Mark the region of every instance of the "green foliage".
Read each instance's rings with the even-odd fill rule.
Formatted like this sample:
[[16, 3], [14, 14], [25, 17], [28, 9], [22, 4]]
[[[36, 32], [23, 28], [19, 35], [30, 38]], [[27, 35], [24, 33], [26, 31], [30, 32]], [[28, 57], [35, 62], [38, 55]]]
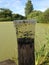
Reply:
[[4, 12], [5, 17], [12, 17], [12, 11], [8, 9], [5, 9]]
[[5, 17], [3, 18], [10, 17], [12, 16], [12, 11], [8, 9], [6, 9], [0, 8], [0, 18], [1, 18]]
[[37, 11], [32, 11], [27, 17], [27, 19], [36, 19], [38, 21], [36, 22], [43, 23], [49, 23], [49, 10], [48, 8], [45, 12]]
[[40, 11], [35, 11], [37, 10], [33, 11], [27, 16], [27, 19], [36, 19], [38, 22], [39, 16], [43, 13]]
[[7, 21], [16, 20], [20, 20], [25, 19], [27, 18], [23, 16], [18, 14], [12, 14], [12, 11], [8, 9], [0, 8], [0, 21]]
[[26, 4], [25, 10], [25, 14], [27, 18], [27, 15], [31, 13], [33, 9], [33, 6], [31, 0], [28, 0]]
[[12, 16], [14, 21], [15, 20], [20, 20], [27, 19], [23, 16], [18, 14], [14, 14]]
[[43, 47], [40, 47], [42, 48], [38, 51], [40, 52], [36, 52], [36, 65], [44, 65], [45, 62], [49, 60], [49, 59], [47, 60], [48, 55], [49, 57], [49, 53], [45, 50], [46, 46], [47, 45], [43, 45]]
[[48, 9], [40, 15], [38, 19], [38, 22], [47, 23], [49, 23], [49, 9]]
[[43, 19], [44, 17], [43, 21], [47, 23], [49, 23], [49, 9], [48, 9], [44, 12]]
[[11, 18], [9, 17], [5, 18], [0, 18], [0, 21], [11, 21]]
[[0, 21], [11, 21], [12, 19], [12, 11], [8, 9], [0, 8]]
[[[49, 32], [48, 31], [49, 29], [45, 28], [46, 29], [44, 34], [46, 35], [44, 37], [45, 39], [42, 40], [45, 41], [44, 43], [41, 43], [42, 41], [40, 41], [41, 38], [43, 37], [39, 35], [39, 37], [41, 37], [41, 38], [39, 38], [39, 40], [41, 45], [40, 45], [41, 46], [40, 49], [38, 51], [36, 51], [36, 65], [49, 65], [49, 35], [48, 34]], [[43, 31], [39, 31], [43, 33]], [[43, 28], [45, 27], [43, 26]], [[40, 28], [39, 30], [41, 30]], [[38, 42], [39, 45], [39, 42]], [[40, 26], [39, 26], [40, 27]], [[48, 26], [47, 26], [48, 27]], [[44, 29], [43, 29], [44, 30]], [[39, 34], [39, 33], [38, 33]], [[37, 41], [36, 42], [37, 42]], [[46, 42], [46, 43], [45, 43]], [[39, 47], [39, 46], [38, 46]], [[37, 49], [37, 48], [36, 49]]]

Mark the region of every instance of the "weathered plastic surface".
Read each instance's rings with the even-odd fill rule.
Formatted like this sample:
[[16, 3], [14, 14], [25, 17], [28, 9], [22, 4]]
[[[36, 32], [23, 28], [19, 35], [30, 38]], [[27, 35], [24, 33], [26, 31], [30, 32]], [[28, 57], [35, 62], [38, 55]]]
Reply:
[[18, 65], [18, 53], [17, 49], [18, 45], [17, 47], [17, 41], [16, 32], [13, 22], [0, 22], [0, 62], [10, 59], [16, 61], [16, 65]]
[[35, 21], [33, 20], [17, 20], [15, 21], [14, 22], [14, 26], [15, 24], [17, 38], [18, 44], [18, 56], [19, 60], [18, 58], [18, 64], [21, 65], [35, 65], [35, 55], [34, 52], [35, 52], [34, 48], [35, 50], [34, 46], [35, 32]]
[[14, 24], [16, 29], [17, 38], [21, 38], [26, 37], [34, 38], [35, 36], [35, 27], [36, 21], [34, 20], [16, 20], [15, 22], [14, 20]]

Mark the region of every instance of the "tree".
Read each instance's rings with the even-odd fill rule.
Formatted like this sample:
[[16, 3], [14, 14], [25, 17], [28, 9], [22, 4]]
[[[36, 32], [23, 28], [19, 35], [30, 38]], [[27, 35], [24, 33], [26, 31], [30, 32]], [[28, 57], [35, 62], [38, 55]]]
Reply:
[[12, 11], [10, 9], [0, 8], [0, 21], [9, 21], [10, 20], [11, 22], [12, 18]]
[[45, 9], [45, 13], [44, 11], [43, 14], [39, 16], [39, 22], [45, 23], [49, 23], [49, 7], [46, 11]]
[[4, 18], [8, 17], [11, 17], [12, 15], [12, 11], [8, 9], [0, 8], [0, 12], [1, 16], [0, 17], [6, 17]]
[[19, 14], [12, 14], [13, 20], [20, 20], [27, 19], [25, 17]]
[[27, 15], [31, 13], [33, 10], [33, 5], [31, 1], [32, 0], [28, 0], [26, 4], [25, 10], [25, 14], [27, 18]]
[[49, 21], [49, 7], [44, 13], [44, 21], [48, 23]]
[[38, 17], [39, 16], [43, 13], [41, 11], [37, 11], [35, 10], [31, 12], [27, 17], [27, 19], [37, 19]]
[[5, 17], [12, 17], [12, 11], [8, 9], [5, 9], [4, 12]]
[[4, 16], [4, 9], [2, 8], [0, 8], [0, 18], [3, 18]]

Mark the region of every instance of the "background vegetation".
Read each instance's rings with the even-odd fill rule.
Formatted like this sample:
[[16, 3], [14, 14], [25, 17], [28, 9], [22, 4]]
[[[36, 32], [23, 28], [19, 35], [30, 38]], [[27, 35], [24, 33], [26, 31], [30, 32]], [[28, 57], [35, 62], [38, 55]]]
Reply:
[[24, 13], [28, 16], [25, 18], [30, 19], [34, 19], [38, 21], [36, 22], [42, 23], [40, 22], [45, 23], [49, 23], [49, 8], [44, 11], [45, 12], [34, 10], [33, 5], [31, 2], [31, 0], [27, 0], [29, 1], [27, 2], [25, 12], [27, 13]]
[[36, 61], [35, 60], [36, 64], [37, 65], [49, 65], [49, 24], [42, 23], [38, 23], [36, 24], [35, 35], [35, 49]]
[[0, 21], [9, 21], [18, 20], [31, 19], [35, 19], [37, 22], [42, 23], [40, 22], [45, 23], [49, 23], [49, 8], [44, 11], [45, 12], [34, 10], [33, 4], [32, 4], [31, 0], [28, 0], [25, 6], [25, 10], [24, 8], [25, 12], [25, 16], [23, 16], [19, 14], [13, 14], [13, 13], [10, 9], [0, 8]]
[[25, 19], [25, 17], [19, 14], [13, 14], [11, 10], [10, 9], [0, 8], [0, 21], [9, 21], [18, 20]]

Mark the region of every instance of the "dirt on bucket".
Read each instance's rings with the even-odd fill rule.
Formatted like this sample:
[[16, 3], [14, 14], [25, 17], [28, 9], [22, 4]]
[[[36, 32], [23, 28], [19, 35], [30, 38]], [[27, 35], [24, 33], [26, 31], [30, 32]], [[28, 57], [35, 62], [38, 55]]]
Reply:
[[7, 59], [7, 60], [0, 62], [0, 65], [16, 65], [16, 64], [13, 60]]

